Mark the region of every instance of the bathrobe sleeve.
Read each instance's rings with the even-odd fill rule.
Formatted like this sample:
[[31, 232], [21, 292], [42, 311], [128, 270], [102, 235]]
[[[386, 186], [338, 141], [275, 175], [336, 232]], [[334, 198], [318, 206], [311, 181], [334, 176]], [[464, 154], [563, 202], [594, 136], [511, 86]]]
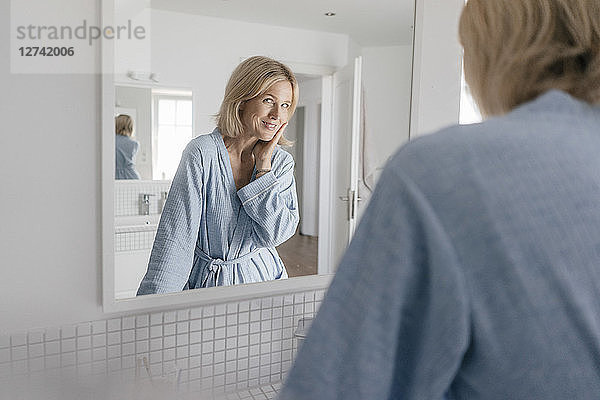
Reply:
[[294, 162], [291, 155], [284, 152], [285, 156], [280, 167], [276, 168], [245, 186], [237, 192], [242, 204], [252, 223], [252, 232], [253, 238], [258, 247], [275, 247], [286, 241], [295, 233], [299, 220], [297, 196], [294, 175]]
[[191, 142], [183, 152], [181, 160], [171, 185], [168, 197], [161, 216], [147, 271], [138, 290], [138, 295], [175, 292], [182, 290], [188, 281], [193, 262], [195, 245], [197, 240], [202, 208], [202, 175], [203, 171], [198, 149]]
[[140, 146], [138, 141], [134, 141], [133, 144], [132, 156], [132, 160], [135, 161], [137, 154], [139, 150], [139, 146]]
[[318, 399], [322, 400], [385, 399], [442, 399], [453, 380], [469, 341], [469, 306], [462, 272], [453, 247], [439, 220], [416, 185], [395, 171], [386, 170], [374, 193], [368, 208], [304, 342], [278, 400]]

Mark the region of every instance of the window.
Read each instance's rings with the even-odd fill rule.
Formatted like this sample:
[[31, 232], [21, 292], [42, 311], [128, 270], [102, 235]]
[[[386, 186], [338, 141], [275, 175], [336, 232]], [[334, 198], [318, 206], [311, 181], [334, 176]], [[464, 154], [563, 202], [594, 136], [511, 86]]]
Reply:
[[186, 146], [193, 137], [192, 120], [193, 122], [192, 105], [192, 99], [191, 95], [180, 95], [166, 94], [158, 92], [153, 92], [154, 121], [153, 138], [153, 149], [157, 149], [153, 153], [153, 179], [158, 180], [171, 180], [174, 176], [181, 158], [182, 153]]
[[461, 92], [460, 97], [459, 120], [459, 124], [468, 124], [477, 123], [482, 121], [482, 117], [474, 100], [471, 95], [468, 87], [465, 80], [464, 71], [464, 67], [463, 65], [461, 76]]
[[[464, 62], [461, 69], [461, 92], [460, 96], [459, 117], [459, 124], [468, 124], [477, 123], [482, 121], [482, 117], [476, 104], [470, 93], [470, 92], [465, 80], [464, 69]], [[464, 57], [460, 58], [464, 61]], [[465, 0], [466, 5], [467, 0]]]

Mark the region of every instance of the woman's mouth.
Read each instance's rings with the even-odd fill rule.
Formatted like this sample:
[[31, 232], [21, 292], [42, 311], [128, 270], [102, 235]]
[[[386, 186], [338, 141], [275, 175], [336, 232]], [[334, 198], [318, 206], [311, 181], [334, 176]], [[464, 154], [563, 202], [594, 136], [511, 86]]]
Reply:
[[277, 126], [277, 124], [275, 124], [269, 123], [265, 121], [261, 121], [262, 123], [266, 128], [270, 130], [274, 130]]

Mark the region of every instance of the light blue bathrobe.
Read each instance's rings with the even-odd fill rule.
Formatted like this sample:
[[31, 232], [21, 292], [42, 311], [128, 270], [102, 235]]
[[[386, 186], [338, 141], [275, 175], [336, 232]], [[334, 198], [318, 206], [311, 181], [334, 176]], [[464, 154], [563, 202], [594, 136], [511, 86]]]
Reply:
[[236, 189], [228, 153], [218, 128], [209, 135], [202, 135], [192, 140], [184, 151], [160, 220], [147, 271], [138, 290], [137, 295], [176, 292], [186, 289], [237, 284], [287, 278], [287, 272], [275, 248], [294, 234], [299, 221], [293, 157], [277, 146], [272, 155], [272, 170], [256, 180], [254, 170], [251, 182], [239, 190]]
[[439, 400], [445, 395], [454, 400], [600, 399], [600, 107], [593, 107], [555, 89], [501, 117], [492, 118], [480, 124], [450, 127], [439, 133], [418, 138], [403, 147], [387, 165], [355, 235], [295, 361], [278, 400], [413, 400]]

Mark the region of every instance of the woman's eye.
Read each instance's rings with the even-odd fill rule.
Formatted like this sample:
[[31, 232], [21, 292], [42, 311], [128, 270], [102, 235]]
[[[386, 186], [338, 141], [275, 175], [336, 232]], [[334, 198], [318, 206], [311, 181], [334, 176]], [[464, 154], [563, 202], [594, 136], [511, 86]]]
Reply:
[[282, 103], [282, 108], [285, 108], [286, 109], [290, 107], [290, 104], [284, 103], [283, 105]]
[[270, 104], [274, 103], [272, 102], [274, 101], [270, 98], [266, 98], [265, 100], [264, 98], [264, 102]]

